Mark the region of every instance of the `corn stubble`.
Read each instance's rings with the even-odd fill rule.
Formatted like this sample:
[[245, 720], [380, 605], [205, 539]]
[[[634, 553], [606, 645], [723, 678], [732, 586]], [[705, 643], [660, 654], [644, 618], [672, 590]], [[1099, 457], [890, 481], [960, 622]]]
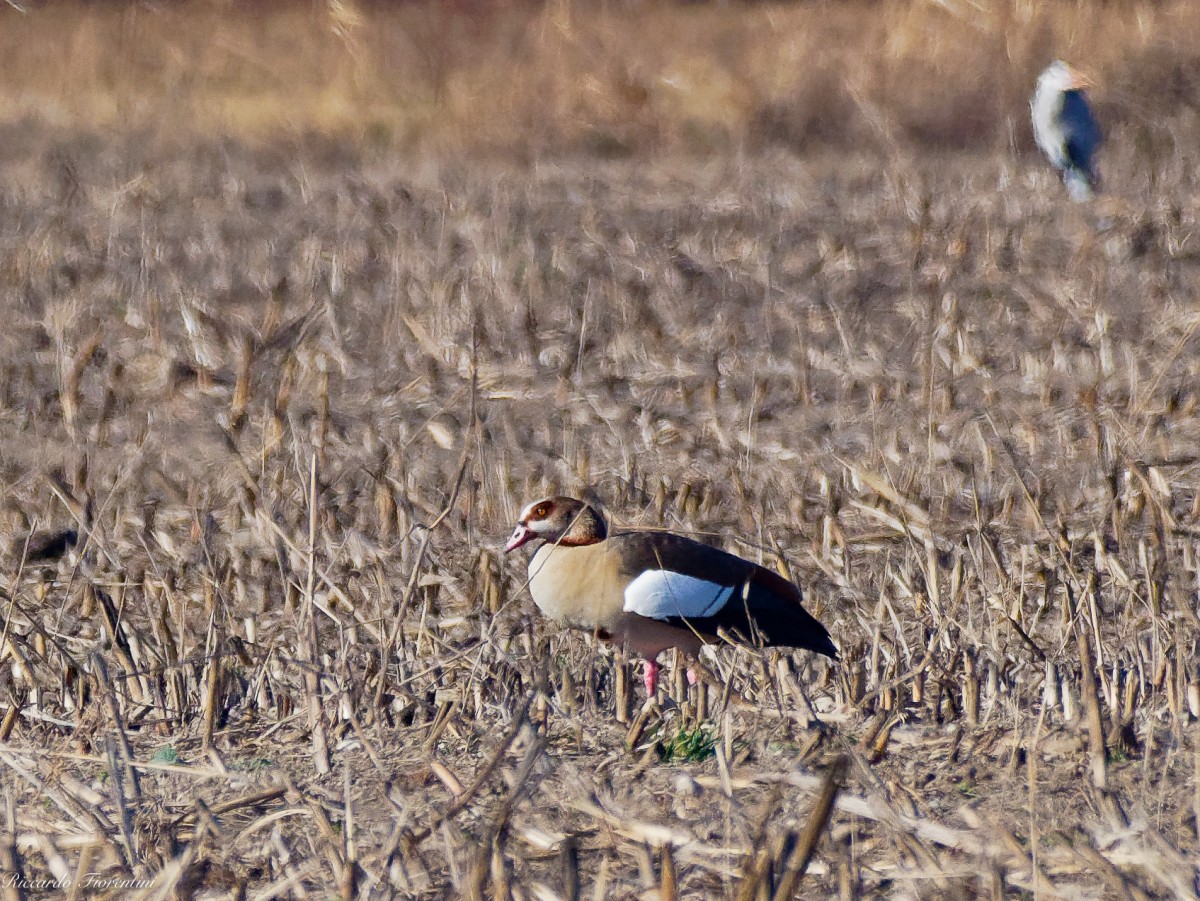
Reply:
[[[532, 169], [448, 153], [438, 165], [409, 165], [352, 141], [141, 140], [25, 125], [3, 191], [0, 285], [11, 306], [0, 340], [3, 590], [0, 600], [0, 867], [30, 879], [149, 878], [179, 895], [531, 898], [1185, 897], [1196, 890], [1200, 821], [1198, 331], [1197, 178], [1186, 160], [1132, 141], [1109, 147], [1107, 188], [1126, 204], [1094, 211], [1065, 207], [1053, 174], [1002, 152], [797, 159], [771, 150], [730, 161], [565, 161]], [[644, 703], [632, 661], [586, 636], [548, 629], [523, 593], [524, 567], [498, 550], [523, 500], [552, 488], [596, 497], [622, 522], [705, 534], [796, 579], [840, 645], [843, 662], [728, 647], [706, 657], [693, 687], [676, 659], [659, 705]], [[76, 534], [51, 555], [40, 536]]]

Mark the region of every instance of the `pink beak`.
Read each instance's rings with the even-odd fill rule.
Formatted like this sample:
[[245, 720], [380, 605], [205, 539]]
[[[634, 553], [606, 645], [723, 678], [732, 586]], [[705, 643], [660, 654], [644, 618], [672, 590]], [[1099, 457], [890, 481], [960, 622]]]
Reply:
[[521, 546], [536, 537], [536, 533], [530, 529], [523, 523], [518, 523], [513, 533], [505, 547], [505, 553], [509, 552]]

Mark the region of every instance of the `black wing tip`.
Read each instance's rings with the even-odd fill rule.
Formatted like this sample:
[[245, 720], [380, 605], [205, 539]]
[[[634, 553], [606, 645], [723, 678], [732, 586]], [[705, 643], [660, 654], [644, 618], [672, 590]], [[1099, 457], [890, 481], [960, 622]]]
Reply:
[[836, 662], [840, 660], [839, 652], [832, 640], [827, 628], [818, 620], [806, 611], [804, 611], [807, 622], [807, 634], [803, 635], [804, 640], [799, 644], [800, 647], [814, 651], [830, 658]]
[[832, 640], [826, 627], [806, 610], [800, 607], [798, 621], [794, 620], [785, 629], [773, 630], [769, 628], [758, 633], [765, 639], [765, 644], [769, 645], [807, 650], [827, 656], [836, 662], [840, 660], [839, 652]]
[[785, 647], [789, 646], [802, 650], [806, 650], [821, 654], [830, 658], [835, 662], [840, 661], [840, 655], [829, 634], [823, 625], [814, 620], [815, 628], [808, 628], [801, 632], [792, 634], [786, 638], [781, 637], [777, 640], [768, 640], [767, 644]]
[[827, 634], [817, 641], [811, 649], [830, 658], [835, 662], [840, 662], [840, 655], [838, 649]]

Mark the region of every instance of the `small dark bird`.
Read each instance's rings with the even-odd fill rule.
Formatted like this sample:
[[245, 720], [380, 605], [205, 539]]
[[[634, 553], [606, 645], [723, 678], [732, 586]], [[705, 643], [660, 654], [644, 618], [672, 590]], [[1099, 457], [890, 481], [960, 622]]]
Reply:
[[31, 563], [57, 561], [79, 542], [77, 530], [69, 529], [51, 533], [36, 533], [29, 537], [27, 547], [24, 541], [18, 542], [16, 549], [18, 556], [24, 551], [26, 563]]
[[644, 683], [649, 695], [654, 695], [658, 669], [656, 656], [674, 646], [695, 656], [703, 645], [718, 642], [720, 634], [733, 635], [748, 643], [809, 649], [837, 660], [838, 653], [826, 629], [803, 608], [801, 592], [793, 583], [760, 565], [688, 538], [663, 531], [610, 531], [598, 511], [576, 498], [557, 496], [528, 504], [504, 550], [511, 551], [534, 539], [542, 541], [529, 564], [529, 591], [540, 610], [551, 619], [598, 634], [600, 638], [625, 646], [645, 658]]

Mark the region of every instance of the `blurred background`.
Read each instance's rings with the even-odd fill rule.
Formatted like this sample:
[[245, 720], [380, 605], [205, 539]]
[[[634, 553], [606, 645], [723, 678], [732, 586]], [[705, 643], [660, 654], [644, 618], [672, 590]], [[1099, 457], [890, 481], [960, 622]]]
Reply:
[[0, 119], [22, 127], [142, 130], [173, 137], [221, 134], [256, 139], [277, 135], [324, 136], [391, 153], [459, 151], [526, 158], [544, 154], [720, 153], [782, 147], [800, 153], [853, 149], [902, 153], [944, 148], [983, 151], [1032, 149], [1026, 105], [1037, 73], [1055, 57], [1064, 57], [1097, 81], [1093, 94], [1101, 121], [1119, 124], [1139, 153], [1193, 152], [1198, 137], [1196, 106], [1200, 91], [1200, 7], [1191, 2], [1040, 0], [828, 0], [787, 4], [458, 0], [438, 2], [66, 2], [11, 0], [0, 11]]

